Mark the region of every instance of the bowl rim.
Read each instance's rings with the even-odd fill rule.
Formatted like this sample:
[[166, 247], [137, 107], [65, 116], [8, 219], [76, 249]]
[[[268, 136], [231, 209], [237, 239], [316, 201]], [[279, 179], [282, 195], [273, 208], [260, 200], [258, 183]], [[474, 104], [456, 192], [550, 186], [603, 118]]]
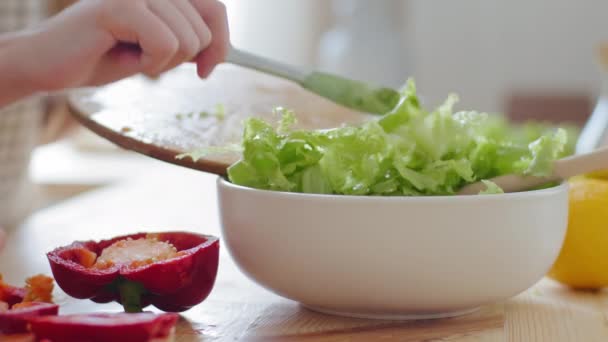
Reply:
[[354, 195], [316, 194], [258, 189], [234, 184], [224, 177], [217, 177], [216, 184], [218, 189], [231, 189], [263, 196], [294, 199], [336, 200], [345, 201], [367, 201], [408, 202], [423, 202], [427, 201], [440, 202], [448, 202], [495, 201], [499, 201], [535, 198], [542, 197], [551, 197], [561, 194], [568, 193], [569, 184], [566, 180], [556, 186], [544, 189], [519, 192], [498, 194], [482, 195], [449, 195], [427, 196], [376, 196]]

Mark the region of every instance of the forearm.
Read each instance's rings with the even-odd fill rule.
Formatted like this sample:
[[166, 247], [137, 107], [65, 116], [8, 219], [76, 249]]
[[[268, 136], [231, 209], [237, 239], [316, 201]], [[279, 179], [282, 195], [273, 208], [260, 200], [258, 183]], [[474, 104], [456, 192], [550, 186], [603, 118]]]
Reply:
[[[13, 33], [0, 35], [0, 108], [1, 108], [28, 96], [32, 95], [38, 91], [33, 82], [29, 78], [26, 64], [22, 62], [28, 53], [27, 42], [28, 38], [26, 33]], [[38, 57], [43, 59], [43, 56]]]

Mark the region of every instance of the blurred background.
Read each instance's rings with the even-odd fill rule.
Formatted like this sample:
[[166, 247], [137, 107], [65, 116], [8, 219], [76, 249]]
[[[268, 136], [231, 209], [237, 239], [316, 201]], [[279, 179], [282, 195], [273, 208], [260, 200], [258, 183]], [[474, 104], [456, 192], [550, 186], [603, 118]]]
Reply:
[[531, 0], [495, 1], [473, 0], [446, 1], [436, 0], [307, 0], [258, 0], [254, 1], [226, 0], [229, 9], [234, 43], [243, 48], [284, 61], [318, 67], [350, 76], [395, 86], [401, 84], [409, 77], [414, 77], [428, 105], [436, 104], [450, 92], [457, 92], [461, 98], [461, 107], [504, 113], [516, 119], [531, 117], [552, 120], [583, 121], [590, 112], [601, 87], [602, 76], [597, 61], [599, 43], [608, 40], [608, 22], [604, 19], [608, 10], [608, 2], [600, 0], [571, 1], [567, 0]]
[[[607, 94], [608, 51], [600, 63], [600, 45], [608, 43], [608, 0], [514, 0], [510, 1], [466, 0], [453, 1], [423, 0], [224, 0], [228, 8], [233, 44], [237, 47], [292, 64], [312, 67], [375, 83], [398, 87], [411, 77], [416, 80], [420, 94], [427, 106], [436, 106], [451, 92], [456, 92], [462, 100], [457, 108], [503, 113], [514, 121], [537, 119], [553, 122], [570, 122], [581, 126], [596, 108], [602, 93]], [[41, 207], [123, 177], [125, 168], [135, 173], [146, 170], [151, 163], [160, 163], [131, 153], [125, 153], [80, 128], [70, 119], [65, 102], [59, 95], [44, 100], [41, 115], [40, 147], [35, 148], [29, 174], [35, 183], [44, 185]], [[1, 15], [5, 27], [16, 29], [29, 25], [68, 6], [74, 0], [0, 0], [14, 5], [3, 7]], [[0, 192], [0, 209], [11, 199]], [[24, 177], [26, 171], [13, 172], [13, 177]], [[7, 185], [16, 183], [8, 178]], [[608, 118], [608, 99], [605, 114]]]
[[[571, 1], [567, 0], [519, 0], [507, 1], [462, 0], [456, 1], [426, 0], [223, 0], [228, 8], [234, 45], [271, 58], [299, 65], [315, 67], [360, 79], [397, 87], [411, 77], [415, 78], [426, 103], [433, 106], [444, 99], [449, 92], [457, 92], [461, 98], [461, 108], [504, 113], [517, 120], [531, 117], [559, 121], [583, 122], [590, 113], [601, 90], [602, 74], [598, 61], [598, 47], [603, 42], [608, 42], [608, 22], [604, 19], [608, 10], [608, 2], [600, 0]], [[50, 0], [55, 11], [69, 4], [72, 0]]]
[[[315, 67], [360, 79], [397, 87], [411, 77], [415, 79], [427, 105], [435, 105], [453, 91], [460, 95], [462, 108], [504, 113], [516, 120], [531, 118], [582, 123], [591, 112], [601, 90], [602, 72], [598, 62], [598, 47], [603, 42], [608, 42], [608, 2], [601, 0], [570, 1], [566, 0], [519, 0], [507, 1], [462, 0], [456, 1], [426, 0], [224, 0], [228, 8], [234, 45], [271, 58], [299, 65]], [[55, 0], [52, 6], [55, 11], [73, 1]]]

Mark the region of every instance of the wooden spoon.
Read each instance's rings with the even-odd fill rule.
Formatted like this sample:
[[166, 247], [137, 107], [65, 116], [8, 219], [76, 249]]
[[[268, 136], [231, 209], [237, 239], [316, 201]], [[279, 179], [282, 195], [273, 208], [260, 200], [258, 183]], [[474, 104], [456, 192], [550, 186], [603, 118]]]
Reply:
[[256, 117], [275, 123], [279, 118], [273, 114], [273, 108], [280, 106], [294, 110], [298, 120], [297, 129], [327, 129], [346, 124], [356, 124], [369, 120], [375, 116], [351, 110], [310, 92], [292, 82], [245, 68], [225, 64], [219, 66], [207, 80], [199, 79], [193, 65], [184, 65], [163, 75], [158, 79], [150, 79], [140, 75], [99, 88], [83, 89], [71, 92], [69, 96], [70, 110], [77, 120], [92, 131], [119, 146], [166, 162], [206, 172], [225, 175], [227, 168], [241, 157], [240, 153], [225, 153], [209, 156], [193, 162], [190, 158], [176, 159], [178, 155], [209, 147], [240, 144], [244, 120], [250, 117]]
[[[586, 154], [577, 155], [561, 159], [554, 162], [552, 175], [547, 177], [520, 176], [516, 175], [506, 175], [497, 177], [490, 180], [503, 189], [505, 193], [524, 191], [552, 182], [566, 180], [572, 177], [599, 171], [608, 169], [608, 146]], [[486, 189], [486, 185], [480, 181], [463, 187], [458, 193], [460, 195], [470, 195], [477, 194], [481, 191]]]

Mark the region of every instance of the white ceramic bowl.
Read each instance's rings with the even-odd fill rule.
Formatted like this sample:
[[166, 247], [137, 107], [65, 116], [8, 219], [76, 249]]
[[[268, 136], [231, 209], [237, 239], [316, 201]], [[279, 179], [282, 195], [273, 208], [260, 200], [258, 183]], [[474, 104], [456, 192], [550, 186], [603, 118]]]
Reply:
[[363, 197], [316, 195], [263, 191], [234, 185], [221, 178], [217, 182], [224, 242], [241, 270], [252, 279], [270, 291], [321, 312], [357, 317], [391, 319], [408, 319], [449, 317], [473, 311], [479, 307], [510, 298], [532, 286], [544, 276], [557, 258], [565, 236], [568, 211], [568, 188], [566, 184], [546, 190], [500, 195], [444, 197]]

